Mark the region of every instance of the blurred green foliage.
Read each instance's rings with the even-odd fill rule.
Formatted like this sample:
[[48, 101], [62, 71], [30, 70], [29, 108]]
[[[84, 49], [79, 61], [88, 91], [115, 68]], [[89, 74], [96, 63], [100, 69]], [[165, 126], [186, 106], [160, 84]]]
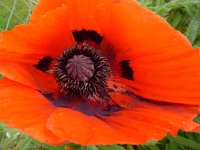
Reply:
[[37, 2], [36, 0], [35, 1], [33, 0], [0, 0], [0, 30], [6, 30], [10, 29], [14, 26], [18, 24], [20, 24], [25, 23], [29, 21], [30, 13], [31, 15], [32, 10]]
[[[173, 137], [173, 136], [169, 134], [162, 140], [158, 142], [152, 140], [147, 143], [143, 145], [122, 145], [100, 146], [89, 146], [85, 147], [74, 144], [69, 144], [61, 146], [52, 146], [43, 144], [17, 131], [18, 130], [8, 128], [4, 125], [0, 123], [0, 150], [64, 150], [66, 146], [71, 147], [77, 150], [200, 150], [200, 133], [192, 133], [181, 131], [179, 131], [177, 137]], [[194, 47], [200, 47], [200, 0], [137, 0], [144, 6], [153, 11], [164, 18], [175, 28], [185, 34], [190, 41]], [[18, 24], [27, 23], [31, 14], [32, 10], [37, 2], [37, 0], [0, 0], [0, 30], [9, 30], [14, 26]], [[200, 122], [200, 114], [194, 121]]]

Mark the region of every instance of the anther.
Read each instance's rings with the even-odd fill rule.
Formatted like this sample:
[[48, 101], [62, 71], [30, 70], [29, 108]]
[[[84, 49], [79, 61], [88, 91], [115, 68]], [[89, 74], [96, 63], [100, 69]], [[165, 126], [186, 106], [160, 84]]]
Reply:
[[91, 95], [96, 95], [99, 97], [103, 97], [102, 91], [106, 92], [107, 86], [107, 81], [109, 77], [110, 73], [110, 65], [107, 59], [101, 55], [99, 51], [95, 48], [85, 43], [81, 45], [76, 45], [73, 47], [65, 50], [57, 60], [57, 62], [55, 65], [54, 70], [54, 74], [58, 84], [61, 92], [65, 95], [78, 96], [83, 96], [87, 97]]

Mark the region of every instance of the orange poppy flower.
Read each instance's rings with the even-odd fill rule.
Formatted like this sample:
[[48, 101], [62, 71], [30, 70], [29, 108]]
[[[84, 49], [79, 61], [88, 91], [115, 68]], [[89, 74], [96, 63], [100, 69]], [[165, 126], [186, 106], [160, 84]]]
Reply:
[[159, 140], [169, 133], [175, 135], [178, 129], [189, 131], [198, 129], [198, 124], [191, 121], [199, 111], [200, 97], [200, 54], [199, 49], [193, 49], [191, 45], [183, 35], [168, 25], [165, 20], [141, 6], [134, 0], [54, 0], [40, 0], [30, 19], [30, 23], [17, 26], [10, 31], [1, 32], [0, 51], [0, 73], [5, 76], [0, 82], [0, 119], [10, 127], [14, 127], [40, 141], [49, 144], [60, 144], [66, 142], [74, 142], [82, 145], [107, 144], [142, 144], [151, 139]]

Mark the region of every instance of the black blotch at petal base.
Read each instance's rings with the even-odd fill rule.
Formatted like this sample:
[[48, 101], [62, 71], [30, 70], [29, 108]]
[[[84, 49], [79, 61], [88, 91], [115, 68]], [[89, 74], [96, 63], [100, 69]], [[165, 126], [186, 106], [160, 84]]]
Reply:
[[80, 43], [88, 40], [91, 41], [92, 41], [99, 45], [99, 43], [100, 45], [103, 39], [103, 36], [99, 35], [96, 31], [92, 30], [87, 30], [83, 29], [81, 30], [74, 30], [72, 33], [74, 38], [76, 42]]

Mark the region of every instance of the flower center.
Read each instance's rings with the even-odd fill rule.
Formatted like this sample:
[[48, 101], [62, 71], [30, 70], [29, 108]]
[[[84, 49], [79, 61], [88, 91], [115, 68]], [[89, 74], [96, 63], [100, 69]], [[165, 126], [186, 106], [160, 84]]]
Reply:
[[107, 88], [107, 81], [110, 74], [110, 65], [107, 59], [101, 55], [99, 51], [94, 47], [88, 44], [84, 43], [83, 44], [79, 44], [74, 46], [71, 48], [67, 49], [62, 53], [60, 57], [57, 58], [57, 62], [55, 65], [54, 70], [54, 74], [60, 90], [64, 95], [71, 96], [78, 96], [91, 97], [89, 96], [96, 97], [101, 97], [99, 98], [105, 97]]
[[73, 80], [78, 81], [83, 81], [83, 82], [87, 81], [91, 79], [93, 75], [95, 70], [94, 69], [94, 64], [89, 57], [82, 55], [77, 55], [73, 56], [70, 60], [69, 58], [67, 65], [66, 66], [66, 71], [70, 78], [71, 77]]

